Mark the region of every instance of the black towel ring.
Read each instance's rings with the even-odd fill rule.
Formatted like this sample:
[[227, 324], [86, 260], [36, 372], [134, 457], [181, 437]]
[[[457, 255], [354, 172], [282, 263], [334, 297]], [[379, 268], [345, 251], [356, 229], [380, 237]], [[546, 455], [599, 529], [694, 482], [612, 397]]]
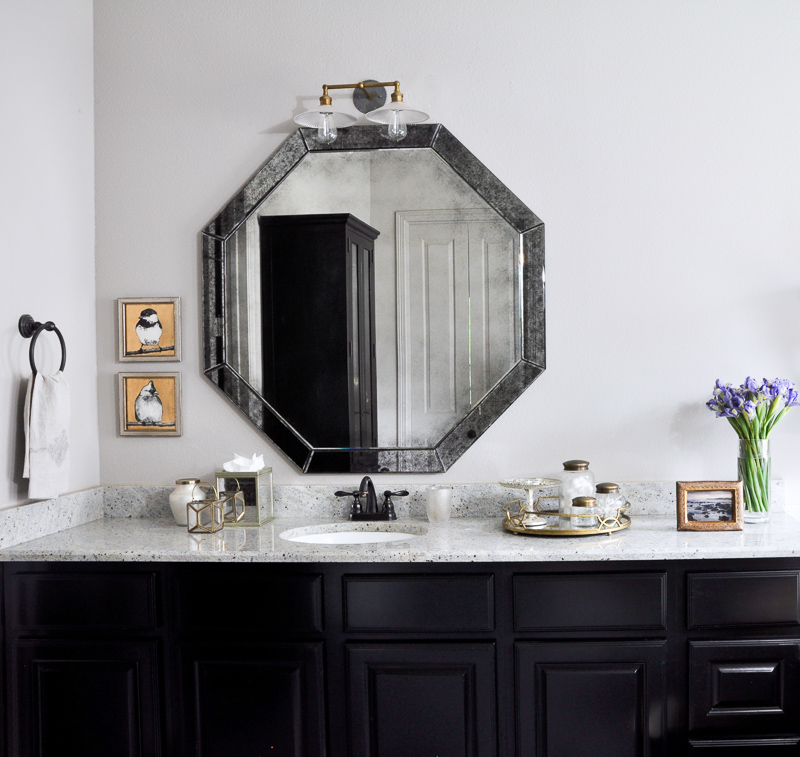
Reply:
[[18, 324], [20, 334], [25, 338], [32, 338], [29, 353], [29, 359], [33, 375], [35, 376], [37, 372], [34, 356], [35, 342], [42, 331], [53, 331], [57, 335], [60, 342], [62, 353], [62, 358], [59, 370], [63, 372], [65, 367], [66, 359], [66, 350], [65, 341], [62, 334], [52, 321], [44, 323], [35, 321], [28, 313], [20, 317]]

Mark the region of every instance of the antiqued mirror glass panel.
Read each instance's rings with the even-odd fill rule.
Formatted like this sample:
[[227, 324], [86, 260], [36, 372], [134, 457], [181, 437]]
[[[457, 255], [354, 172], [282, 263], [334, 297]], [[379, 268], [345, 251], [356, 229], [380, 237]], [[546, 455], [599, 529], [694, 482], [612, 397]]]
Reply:
[[417, 145], [381, 144], [373, 127], [350, 128], [350, 145], [315, 145], [312, 132], [301, 130], [278, 151], [204, 231], [206, 374], [304, 470], [311, 472], [441, 471], [446, 469], [544, 368], [543, 224], [442, 128], [417, 127]]

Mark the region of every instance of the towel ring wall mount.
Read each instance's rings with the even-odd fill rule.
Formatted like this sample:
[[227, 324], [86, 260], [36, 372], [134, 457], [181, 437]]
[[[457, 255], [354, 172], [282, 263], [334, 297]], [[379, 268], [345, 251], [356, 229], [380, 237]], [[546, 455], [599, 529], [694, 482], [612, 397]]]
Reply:
[[37, 372], [35, 362], [34, 353], [36, 340], [42, 331], [53, 331], [57, 335], [60, 342], [62, 353], [62, 357], [59, 370], [63, 372], [65, 367], [66, 359], [66, 350], [65, 341], [62, 334], [52, 321], [42, 323], [34, 320], [32, 316], [28, 314], [24, 314], [19, 319], [18, 326], [20, 334], [25, 338], [31, 338], [31, 343], [29, 353], [29, 357], [31, 369], [35, 376]]

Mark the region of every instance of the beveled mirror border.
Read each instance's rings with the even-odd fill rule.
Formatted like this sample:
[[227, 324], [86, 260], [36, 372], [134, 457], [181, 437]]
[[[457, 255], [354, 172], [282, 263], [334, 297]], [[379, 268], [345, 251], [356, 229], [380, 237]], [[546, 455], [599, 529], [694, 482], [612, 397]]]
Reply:
[[[448, 469], [545, 369], [545, 308], [544, 223], [441, 124], [410, 125], [407, 137], [400, 143], [392, 142], [378, 126], [355, 126], [340, 130], [338, 139], [331, 146], [318, 143], [314, 129], [300, 129], [289, 136], [202, 231], [203, 341], [205, 375], [304, 473], [372, 473], [383, 472], [438, 473]], [[435, 447], [424, 449], [379, 448], [354, 450], [313, 447], [285, 421], [226, 360], [225, 287], [226, 250], [229, 238], [309, 153], [384, 149], [431, 148], [486, 202], [521, 235], [522, 267], [522, 358]]]

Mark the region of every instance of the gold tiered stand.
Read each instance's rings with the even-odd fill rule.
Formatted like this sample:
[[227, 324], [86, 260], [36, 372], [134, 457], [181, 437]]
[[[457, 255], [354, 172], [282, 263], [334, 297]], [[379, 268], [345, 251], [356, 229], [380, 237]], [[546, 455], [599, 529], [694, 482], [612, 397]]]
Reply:
[[[629, 502], [618, 508], [614, 516], [602, 517], [595, 513], [589, 514], [563, 514], [558, 510], [547, 510], [540, 507], [541, 501], [549, 499], [558, 499], [558, 493], [541, 494], [536, 498], [536, 492], [543, 490], [553, 490], [560, 485], [559, 479], [541, 478], [532, 478], [512, 479], [500, 482], [502, 486], [526, 490], [526, 499], [519, 498], [505, 503], [503, 507], [506, 513], [503, 523], [504, 528], [514, 533], [536, 536], [588, 536], [602, 534], [609, 534], [628, 528], [632, 522], [626, 511], [631, 507]], [[573, 523], [573, 518], [593, 518], [598, 522], [598, 526], [589, 528], [561, 528], [562, 522]], [[518, 505], [518, 512], [512, 514], [510, 506]], [[549, 518], [558, 518], [555, 525], [550, 524]]]

